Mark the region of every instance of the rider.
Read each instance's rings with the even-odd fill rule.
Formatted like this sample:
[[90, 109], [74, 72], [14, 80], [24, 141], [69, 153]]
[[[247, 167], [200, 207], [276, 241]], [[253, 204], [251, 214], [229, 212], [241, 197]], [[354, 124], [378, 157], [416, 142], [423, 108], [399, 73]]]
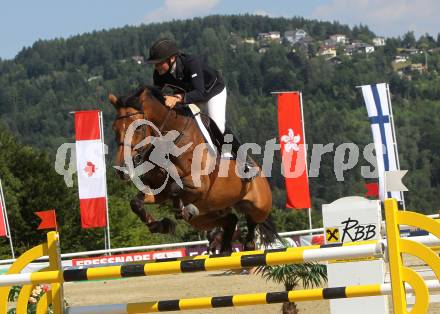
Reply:
[[[168, 96], [165, 96], [165, 105], [170, 108], [180, 104], [190, 104], [192, 103], [205, 104], [209, 116], [215, 123], [222, 134], [226, 133], [233, 133], [225, 128], [226, 119], [225, 117], [227, 93], [225, 84], [222, 77], [218, 71], [206, 65], [199, 59], [184, 53], [180, 52], [175, 41], [167, 38], [163, 38], [156, 41], [150, 49], [150, 56], [147, 62], [154, 64], [154, 73], [153, 75], [154, 85], [163, 88], [166, 84], [177, 88], [183, 92]], [[249, 172], [253, 174], [258, 173], [258, 169], [246, 156], [243, 161], [245, 173]], [[240, 144], [236, 137], [233, 135], [232, 148], [236, 156]]]

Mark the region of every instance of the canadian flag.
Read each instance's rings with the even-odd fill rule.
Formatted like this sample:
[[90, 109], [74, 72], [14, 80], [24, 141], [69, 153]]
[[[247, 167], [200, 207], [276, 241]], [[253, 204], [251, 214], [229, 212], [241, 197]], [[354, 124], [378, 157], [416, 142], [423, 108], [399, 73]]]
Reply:
[[107, 201], [105, 160], [100, 123], [100, 113], [97, 109], [91, 111], [83, 111], [75, 112], [76, 151], [77, 168], [81, 218], [82, 228], [107, 227]]
[[304, 133], [303, 128], [301, 94], [298, 92], [284, 92], [278, 94], [278, 123], [280, 139], [282, 159], [282, 167], [285, 178], [286, 194], [286, 208], [300, 209], [311, 208], [311, 203], [308, 177]]

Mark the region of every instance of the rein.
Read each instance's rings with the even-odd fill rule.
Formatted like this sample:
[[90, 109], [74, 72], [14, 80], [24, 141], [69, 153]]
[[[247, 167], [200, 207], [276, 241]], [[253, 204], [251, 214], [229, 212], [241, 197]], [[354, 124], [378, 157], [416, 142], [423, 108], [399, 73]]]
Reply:
[[[142, 162], [153, 147], [154, 141], [146, 146], [136, 150], [136, 154], [133, 158], [133, 162], [134, 166], [138, 166]], [[144, 111], [137, 111], [126, 115], [116, 117], [116, 120], [119, 120], [123, 119], [128, 118], [135, 115], [142, 115], [145, 121], [146, 116]], [[168, 110], [167, 114], [166, 114], [165, 118], [161, 124], [157, 136], [161, 136], [162, 133], [170, 117], [171, 110]], [[174, 143], [178, 143], [183, 136], [185, 131], [189, 125], [190, 119], [188, 118], [183, 129], [179, 135], [175, 140]], [[143, 133], [144, 140], [147, 136], [147, 129], [148, 125], [142, 125]], [[123, 142], [118, 142], [117, 145], [120, 146], [125, 146]], [[157, 133], [154, 128], [151, 128], [153, 133]], [[133, 148], [133, 146], [130, 147]]]

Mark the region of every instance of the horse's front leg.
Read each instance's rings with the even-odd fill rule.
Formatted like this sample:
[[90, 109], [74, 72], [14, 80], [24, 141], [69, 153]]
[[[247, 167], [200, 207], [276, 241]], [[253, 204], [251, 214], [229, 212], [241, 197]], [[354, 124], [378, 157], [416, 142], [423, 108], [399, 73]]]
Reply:
[[139, 217], [141, 221], [147, 225], [147, 226], [156, 221], [153, 216], [144, 209], [145, 198], [145, 194], [141, 192], [139, 192], [136, 196], [135, 198], [130, 201], [130, 206], [133, 212]]
[[151, 233], [162, 233], [166, 234], [170, 233], [174, 233], [176, 225], [173, 221], [165, 217], [160, 220], [156, 220], [149, 212], [144, 209], [144, 204], [152, 204], [159, 203], [165, 200], [166, 196], [161, 194], [157, 195], [150, 194], [146, 194], [139, 192], [135, 198], [131, 200], [130, 205], [133, 212], [140, 218], [142, 222], [146, 224], [149, 229]]
[[194, 216], [199, 216], [200, 210], [193, 204], [198, 200], [204, 195], [205, 191], [209, 186], [209, 177], [205, 176], [202, 181], [203, 183], [198, 188], [193, 182], [191, 176], [181, 178], [184, 187], [182, 189], [176, 182], [172, 182], [170, 186], [170, 192], [169, 194], [172, 201], [176, 219], [183, 219], [188, 221]]

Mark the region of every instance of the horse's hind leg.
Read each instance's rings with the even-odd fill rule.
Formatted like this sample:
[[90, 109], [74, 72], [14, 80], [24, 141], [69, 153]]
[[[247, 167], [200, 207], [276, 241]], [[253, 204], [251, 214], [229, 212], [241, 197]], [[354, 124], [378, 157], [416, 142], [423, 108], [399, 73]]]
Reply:
[[249, 215], [246, 215], [247, 223], [247, 227], [248, 231], [244, 240], [243, 246], [245, 251], [251, 251], [256, 250], [255, 235], [255, 233], [257, 225], [252, 219]]
[[232, 241], [235, 230], [237, 225], [238, 219], [238, 218], [235, 214], [231, 212], [231, 213], [227, 214], [225, 218], [228, 222], [227, 226], [223, 226], [223, 235], [221, 253], [228, 252], [232, 252]]
[[221, 214], [220, 212], [208, 212], [208, 213], [193, 217], [189, 222], [193, 227], [199, 230], [211, 230], [217, 227], [222, 227], [223, 231], [221, 242], [220, 253], [232, 252], [232, 240], [233, 236], [238, 220], [237, 216], [233, 213], [229, 211], [229, 212], [225, 214]]

